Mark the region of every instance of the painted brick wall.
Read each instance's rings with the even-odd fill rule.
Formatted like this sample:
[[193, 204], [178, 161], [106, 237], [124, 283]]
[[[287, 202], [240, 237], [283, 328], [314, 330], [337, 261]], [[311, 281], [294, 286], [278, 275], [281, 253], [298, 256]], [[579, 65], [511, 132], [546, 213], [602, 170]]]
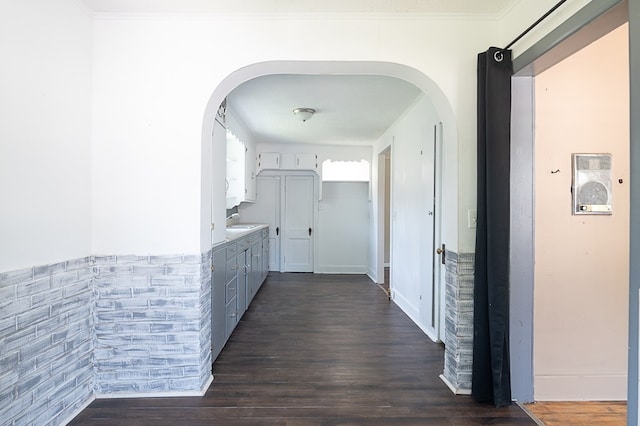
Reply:
[[[94, 359], [96, 371], [96, 392], [99, 397], [112, 394], [147, 393], [161, 393], [174, 394], [188, 391], [199, 392], [208, 375], [203, 369], [210, 371], [210, 357], [206, 354], [210, 349], [210, 302], [207, 315], [207, 303], [202, 301], [210, 297], [206, 272], [210, 273], [205, 256], [96, 256], [95, 261], [95, 342]], [[208, 360], [207, 366], [202, 365]]]
[[474, 277], [474, 253], [457, 253], [446, 251], [445, 293], [445, 362], [443, 375], [447, 383], [456, 394], [471, 394], [471, 380], [473, 357], [473, 299]]
[[0, 422], [4, 425], [34, 424], [39, 425], [63, 423], [93, 398], [94, 376], [91, 357], [93, 349], [92, 332], [93, 320], [92, 259], [87, 257], [49, 265], [39, 266], [0, 274]]
[[202, 394], [211, 379], [211, 273], [210, 269], [211, 251], [201, 255], [185, 256], [107, 256], [89, 257], [0, 274], [0, 425], [32, 425], [65, 424], [96, 396], [132, 396], [155, 393], [173, 395]]
[[212, 315], [212, 297], [211, 293], [212, 287], [212, 273], [211, 268], [213, 251], [212, 250], [202, 254], [200, 268], [200, 363], [200, 385], [198, 389], [203, 390], [207, 388], [212, 377], [211, 375], [212, 355], [211, 347], [212, 337], [212, 325], [211, 321]]

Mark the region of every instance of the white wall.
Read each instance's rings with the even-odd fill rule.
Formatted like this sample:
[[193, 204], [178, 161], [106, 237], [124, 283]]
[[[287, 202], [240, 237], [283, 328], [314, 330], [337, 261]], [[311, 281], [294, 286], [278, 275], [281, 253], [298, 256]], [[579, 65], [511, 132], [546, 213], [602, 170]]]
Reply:
[[[432, 296], [431, 285], [432, 281], [431, 262], [433, 253], [432, 240], [425, 240], [424, 235], [429, 233], [426, 227], [427, 211], [433, 208], [428, 197], [429, 187], [433, 189], [433, 174], [426, 173], [420, 151], [433, 151], [433, 129], [440, 119], [431, 101], [426, 97], [420, 97], [385, 134], [374, 147], [374, 152], [380, 153], [390, 144], [392, 148], [391, 157], [391, 275], [393, 300], [424, 330], [428, 332], [430, 326], [426, 320], [432, 316], [423, 302]], [[373, 205], [378, 203], [377, 188], [373, 192], [374, 196]], [[435, 330], [431, 330], [431, 336], [436, 339]], [[451, 218], [443, 217], [445, 222]], [[374, 181], [378, 181], [377, 172]], [[373, 170], [377, 171], [377, 164]]]
[[318, 240], [317, 261], [318, 269], [314, 272], [325, 273], [366, 273], [368, 266], [369, 228], [369, 182], [323, 182], [323, 198], [318, 204], [318, 231], [316, 235]]
[[91, 213], [90, 135], [91, 45], [91, 15], [72, 0], [49, 1], [43, 0], [0, 2], [0, 51], [3, 55], [0, 70], [0, 224], [0, 272], [90, 255]]
[[[628, 32], [625, 25], [536, 77], [535, 204], [534, 371], [535, 400], [626, 400], [629, 261], [629, 107]], [[612, 216], [580, 216], [571, 214], [571, 153], [603, 153], [612, 153], [613, 211]]]
[[[424, 89], [440, 108], [449, 108], [445, 130], [454, 155], [459, 143], [465, 155], [459, 161], [452, 155], [447, 169], [454, 177], [447, 181], [452, 200], [446, 207], [453, 217], [457, 214], [457, 190], [467, 206], [475, 205], [475, 184], [457, 188], [458, 172], [464, 182], [474, 182], [475, 110], [475, 79], [476, 55], [498, 37], [495, 21], [484, 19], [389, 15], [302, 15], [252, 17], [102, 16], [95, 21], [94, 182], [94, 252], [195, 252], [210, 245], [205, 203], [199, 203], [211, 193], [199, 176], [210, 176], [208, 163], [201, 159], [202, 116], [210, 96], [234, 71], [240, 70], [239, 84], [246, 66], [266, 61], [334, 61], [382, 61], [407, 65], [429, 77], [432, 85]], [[472, 248], [474, 235], [465, 228], [458, 237], [455, 224], [449, 233], [451, 247]], [[293, 34], [314, 34], [313, 39], [301, 41]]]

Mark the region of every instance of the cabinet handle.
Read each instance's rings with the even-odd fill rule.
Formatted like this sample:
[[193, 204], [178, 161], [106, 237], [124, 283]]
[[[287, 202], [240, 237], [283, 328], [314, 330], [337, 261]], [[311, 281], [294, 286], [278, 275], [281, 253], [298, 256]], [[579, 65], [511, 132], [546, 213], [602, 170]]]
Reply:
[[313, 235], [312, 234], [312, 229], [313, 228], [309, 227], [308, 232], [309, 232], [309, 236]]
[[279, 227], [276, 227], [276, 235], [279, 235]]

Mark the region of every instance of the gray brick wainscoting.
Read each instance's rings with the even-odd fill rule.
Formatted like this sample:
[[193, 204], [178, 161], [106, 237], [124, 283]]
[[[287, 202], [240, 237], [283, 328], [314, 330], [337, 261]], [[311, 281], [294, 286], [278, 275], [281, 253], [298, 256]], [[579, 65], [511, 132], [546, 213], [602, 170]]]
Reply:
[[92, 361], [93, 341], [92, 336], [93, 320], [92, 259], [88, 257], [64, 262], [8, 272], [0, 274], [0, 424], [5, 425], [16, 425], [31, 424], [39, 425], [64, 423], [93, 399], [94, 373]]
[[94, 363], [96, 371], [96, 396], [102, 397], [140, 396], [150, 394], [174, 395], [199, 394], [209, 379], [211, 371], [210, 344], [211, 340], [210, 265], [210, 252], [201, 256], [95, 256], [95, 336]]
[[474, 253], [458, 253], [446, 251], [445, 278], [445, 355], [444, 372], [441, 377], [455, 394], [471, 394], [471, 377], [473, 358], [473, 299], [474, 277]]
[[3, 425], [42, 424], [65, 424], [95, 398], [114, 397], [203, 395], [211, 382], [211, 336], [210, 265], [211, 251], [201, 255], [153, 256], [94, 256], [0, 274], [0, 417]]

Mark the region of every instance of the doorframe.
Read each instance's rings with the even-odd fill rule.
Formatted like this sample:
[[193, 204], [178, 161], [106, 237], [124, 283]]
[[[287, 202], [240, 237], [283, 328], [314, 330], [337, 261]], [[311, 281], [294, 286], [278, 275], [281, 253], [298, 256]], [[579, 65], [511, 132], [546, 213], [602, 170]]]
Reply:
[[435, 125], [434, 134], [434, 230], [434, 238], [432, 258], [434, 259], [433, 272], [433, 285], [435, 290], [434, 299], [434, 316], [436, 324], [434, 324], [437, 340], [443, 342], [445, 337], [445, 305], [446, 301], [445, 282], [445, 266], [442, 262], [440, 256], [446, 256], [446, 252], [439, 256], [436, 252], [443, 242], [443, 237], [442, 233], [443, 221], [442, 207], [443, 173], [445, 154], [444, 125], [442, 120]]
[[[391, 174], [391, 179], [389, 187], [389, 212], [386, 208], [386, 158], [387, 152], [391, 158], [393, 158], [393, 138], [391, 142], [385, 146], [376, 154], [378, 158], [378, 183], [377, 187], [378, 195], [377, 199], [378, 203], [378, 221], [376, 225], [377, 233], [377, 242], [376, 281], [377, 284], [384, 284], [385, 252], [385, 244], [389, 244], [389, 251], [390, 249], [389, 260], [390, 270], [393, 266], [391, 262], [392, 257], [391, 252], [392, 248], [393, 222], [391, 219], [392, 203], [392, 181], [393, 175]], [[385, 237], [385, 220], [388, 216], [389, 222], [389, 241]], [[389, 277], [389, 296], [391, 299], [392, 284], [390, 272]]]
[[[631, 98], [631, 204], [630, 259], [640, 257], [640, 222], [637, 218], [634, 226], [634, 211], [640, 211], [640, 83], [640, 53], [634, 51], [634, 42], [640, 41], [640, 0], [600, 0], [588, 4], [528, 49], [514, 59], [512, 118], [512, 143], [518, 143], [512, 147], [511, 170], [511, 222], [510, 263], [511, 284], [510, 305], [510, 349], [512, 398], [520, 402], [534, 402], [533, 376], [533, 303], [534, 278], [533, 273], [534, 256], [533, 237], [534, 222], [533, 207], [535, 202], [533, 183], [533, 129], [535, 100], [533, 96], [533, 77], [561, 61], [624, 23], [629, 21]], [[630, 262], [628, 399], [628, 425], [638, 425], [638, 341], [640, 273], [640, 263]]]

